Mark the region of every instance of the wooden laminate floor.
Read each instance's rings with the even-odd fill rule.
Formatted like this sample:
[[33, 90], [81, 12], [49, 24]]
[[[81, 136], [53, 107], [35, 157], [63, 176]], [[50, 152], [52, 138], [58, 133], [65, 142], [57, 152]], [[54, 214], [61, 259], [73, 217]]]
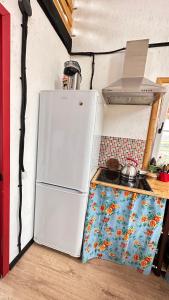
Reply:
[[159, 300], [169, 299], [169, 284], [161, 278], [155, 277], [153, 274], [149, 276], [145, 276], [132, 269], [129, 267], [118, 265], [111, 262], [99, 260], [93, 260], [83, 265], [79, 259], [75, 259], [52, 250], [33, 244], [23, 257], [13, 269], [4, 279], [0, 280], [0, 300], [25, 300], [29, 299], [34, 300], [63, 300], [91, 300], [128, 299], [133, 300], [140, 299], [142, 300], [147, 299]]

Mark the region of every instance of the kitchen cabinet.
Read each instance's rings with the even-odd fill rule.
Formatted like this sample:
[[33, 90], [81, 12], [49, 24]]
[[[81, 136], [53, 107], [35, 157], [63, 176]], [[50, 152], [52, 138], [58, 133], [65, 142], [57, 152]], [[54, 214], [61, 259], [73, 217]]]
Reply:
[[166, 219], [169, 219], [168, 205], [166, 206], [167, 199], [169, 195], [163, 191], [160, 198], [159, 183], [149, 181], [149, 184], [153, 186], [152, 191], [137, 190], [133, 188], [114, 185], [97, 181], [98, 173], [97, 173], [92, 182], [89, 197], [88, 208], [86, 217], [83, 250], [83, 262], [96, 257], [111, 260], [119, 263], [133, 266], [141, 272], [149, 274], [152, 268], [155, 255], [157, 252], [156, 259], [156, 273], [159, 274], [166, 245], [166, 234], [168, 235], [166, 224], [164, 224], [163, 233], [161, 240], [160, 246], [158, 249], [158, 243], [162, 230], [165, 208], [167, 213]]

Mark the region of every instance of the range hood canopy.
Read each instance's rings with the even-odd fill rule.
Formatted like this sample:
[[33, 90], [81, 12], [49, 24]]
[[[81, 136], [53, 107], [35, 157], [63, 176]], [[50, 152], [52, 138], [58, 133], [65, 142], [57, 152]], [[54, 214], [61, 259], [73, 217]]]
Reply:
[[155, 83], [145, 78], [144, 76], [149, 40], [147, 39], [145, 40], [131, 41], [127, 42], [124, 66], [123, 71], [123, 77], [102, 90], [103, 95], [105, 100], [107, 104], [138, 105], [151, 105], [157, 98], [160, 94], [164, 94], [166, 91], [165, 87]]

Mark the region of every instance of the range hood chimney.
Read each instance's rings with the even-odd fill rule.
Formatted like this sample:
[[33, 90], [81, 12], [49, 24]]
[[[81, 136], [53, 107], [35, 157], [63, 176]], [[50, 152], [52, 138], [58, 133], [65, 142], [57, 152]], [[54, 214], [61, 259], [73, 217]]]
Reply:
[[166, 88], [149, 80], [144, 77], [145, 68], [147, 56], [149, 42], [148, 38], [143, 40], [129, 41], [127, 42], [123, 72], [123, 77], [102, 90], [103, 96], [107, 104], [136, 105], [151, 105], [157, 98], [159, 94], [165, 94]]

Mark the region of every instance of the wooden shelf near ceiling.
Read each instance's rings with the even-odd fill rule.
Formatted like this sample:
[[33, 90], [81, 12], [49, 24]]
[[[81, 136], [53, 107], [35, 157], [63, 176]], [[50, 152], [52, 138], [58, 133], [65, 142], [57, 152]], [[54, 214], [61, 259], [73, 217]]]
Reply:
[[61, 17], [64, 24], [69, 33], [70, 35], [71, 33], [71, 32], [73, 21], [72, 15], [73, 11], [73, 1], [71, 0], [53, 0], [53, 2], [56, 8], [59, 13], [60, 17]]

